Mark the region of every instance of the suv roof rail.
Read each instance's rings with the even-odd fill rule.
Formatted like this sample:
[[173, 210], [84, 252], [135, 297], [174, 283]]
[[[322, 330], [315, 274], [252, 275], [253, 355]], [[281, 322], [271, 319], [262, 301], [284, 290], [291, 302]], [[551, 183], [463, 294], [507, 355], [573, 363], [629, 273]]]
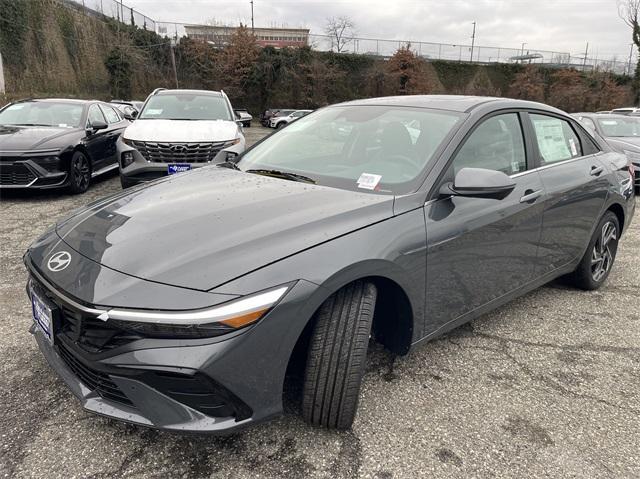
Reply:
[[163, 91], [167, 89], [165, 88], [162, 87], [154, 89], [152, 93], [150, 94], [153, 95], [154, 95], [161, 91]]

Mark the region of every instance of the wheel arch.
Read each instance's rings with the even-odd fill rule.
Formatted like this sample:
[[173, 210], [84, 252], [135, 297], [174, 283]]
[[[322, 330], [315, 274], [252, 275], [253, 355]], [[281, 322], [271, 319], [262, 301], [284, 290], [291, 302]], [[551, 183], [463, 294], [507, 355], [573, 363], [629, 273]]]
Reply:
[[620, 232], [624, 231], [625, 221], [625, 211], [623, 206], [619, 203], [615, 202], [608, 207], [606, 211], [610, 211], [614, 213], [618, 219]]

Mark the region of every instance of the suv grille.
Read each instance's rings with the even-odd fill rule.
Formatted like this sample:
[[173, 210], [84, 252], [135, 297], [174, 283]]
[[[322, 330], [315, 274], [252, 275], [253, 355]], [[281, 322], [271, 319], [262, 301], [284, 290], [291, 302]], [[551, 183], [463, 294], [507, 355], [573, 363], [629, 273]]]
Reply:
[[0, 185], [5, 186], [18, 186], [27, 185], [33, 181], [36, 177], [27, 167], [20, 163], [12, 163], [4, 164], [0, 163]]
[[227, 142], [201, 143], [164, 143], [135, 141], [131, 141], [131, 145], [149, 162], [164, 163], [205, 163], [213, 160]]

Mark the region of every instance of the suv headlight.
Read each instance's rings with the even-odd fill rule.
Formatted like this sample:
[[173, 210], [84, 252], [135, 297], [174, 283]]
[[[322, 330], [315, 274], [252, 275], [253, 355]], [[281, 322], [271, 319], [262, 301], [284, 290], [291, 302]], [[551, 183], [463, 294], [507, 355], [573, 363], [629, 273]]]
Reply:
[[131, 331], [152, 337], [192, 338], [217, 336], [243, 328], [256, 322], [269, 312], [280, 300], [290, 288], [291, 285], [284, 285], [241, 298], [206, 309], [190, 311], [159, 311], [129, 310], [114, 308], [103, 312], [98, 318], [122, 329]]

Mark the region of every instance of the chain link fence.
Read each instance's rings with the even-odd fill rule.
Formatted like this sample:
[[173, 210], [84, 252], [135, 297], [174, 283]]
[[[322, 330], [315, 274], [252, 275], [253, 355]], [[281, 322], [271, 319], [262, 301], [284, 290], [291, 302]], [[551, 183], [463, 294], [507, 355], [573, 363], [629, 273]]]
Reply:
[[95, 14], [99, 14], [119, 21], [128, 24], [151, 31], [156, 32], [157, 26], [154, 20], [117, 0], [67, 0], [82, 8], [86, 13]]
[[[606, 71], [622, 74], [632, 72], [635, 62], [586, 58], [566, 52], [541, 50], [524, 47], [520, 48], [489, 47], [480, 45], [450, 44], [416, 41], [392, 40], [354, 37], [343, 39], [341, 51], [345, 53], [352, 53], [365, 54], [387, 58], [391, 56], [400, 48], [410, 48], [415, 54], [428, 60], [442, 60], [464, 62], [487, 63], [512, 63], [535, 64], [562, 67], [573, 67], [580, 70], [589, 71], [593, 70]], [[336, 51], [337, 43], [335, 38], [324, 35], [310, 34], [309, 39], [310, 45], [315, 49], [321, 51]]]

